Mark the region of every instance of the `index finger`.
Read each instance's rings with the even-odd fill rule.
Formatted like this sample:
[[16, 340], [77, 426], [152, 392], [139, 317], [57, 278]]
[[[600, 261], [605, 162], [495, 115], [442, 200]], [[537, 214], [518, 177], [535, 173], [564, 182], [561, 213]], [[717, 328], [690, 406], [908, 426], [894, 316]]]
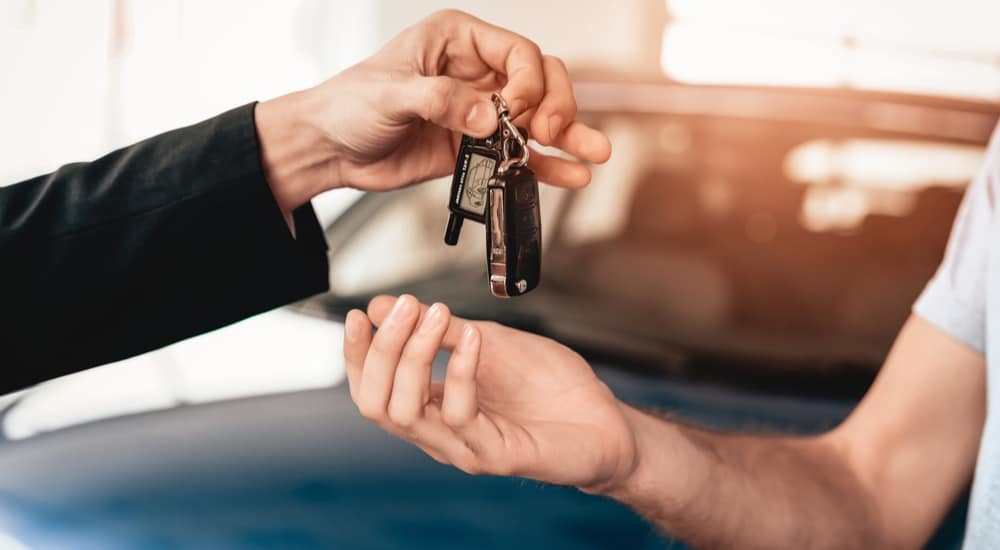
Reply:
[[[556, 135], [553, 141], [547, 145], [563, 151], [577, 159], [596, 164], [602, 164], [610, 158], [612, 148], [609, 137], [603, 131], [590, 127], [585, 123], [578, 120], [572, 120], [564, 130]], [[513, 121], [518, 126], [532, 126], [536, 117], [541, 116], [534, 111], [529, 111]]]
[[449, 43], [457, 45], [457, 51], [449, 47], [449, 55], [465, 56], [476, 55], [490, 68], [506, 76], [507, 82], [501, 92], [510, 109], [512, 118], [531, 108], [538, 106], [545, 92], [543, 58], [540, 48], [532, 41], [511, 31], [495, 26], [462, 12], [446, 12], [441, 16], [448, 19], [447, 34], [450, 38]]
[[611, 144], [609, 138], [604, 133], [589, 126], [579, 121], [575, 121], [554, 139], [554, 146], [577, 158], [597, 164], [602, 164], [608, 160], [611, 154]]
[[[369, 318], [374, 325], [380, 326], [391, 310], [397, 298], [385, 295], [375, 296], [370, 302], [367, 309]], [[442, 342], [442, 348], [446, 350], [451, 351], [455, 349], [461, 339], [463, 329], [467, 321], [457, 316], [451, 315], [449, 325]], [[429, 306], [420, 302], [420, 317], [423, 318], [426, 314]]]

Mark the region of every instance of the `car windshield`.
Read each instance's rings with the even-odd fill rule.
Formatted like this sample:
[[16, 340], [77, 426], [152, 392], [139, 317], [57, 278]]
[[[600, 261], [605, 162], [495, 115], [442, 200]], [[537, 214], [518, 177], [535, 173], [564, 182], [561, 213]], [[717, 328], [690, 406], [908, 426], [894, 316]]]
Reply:
[[[522, 298], [501, 301], [490, 296], [485, 279], [483, 226], [466, 222], [458, 248], [443, 245], [448, 179], [390, 196], [369, 197], [330, 231], [332, 296], [321, 299], [330, 309], [343, 311], [343, 301], [358, 304], [378, 292], [412, 292], [424, 300], [442, 300], [465, 315], [498, 320], [562, 339], [581, 349], [628, 359], [628, 363], [698, 375], [721, 374], [727, 379], [753, 379], [778, 372], [786, 383], [802, 385], [794, 375], [837, 371], [839, 381], [856, 380], [851, 392], [861, 392], [879, 365], [913, 301], [939, 262], [962, 191], [982, 161], [983, 143], [924, 132], [874, 130], [863, 123], [822, 124], [812, 120], [753, 119], [671, 113], [606, 112], [587, 116], [610, 135], [616, 149], [611, 162], [594, 170], [593, 185], [576, 192], [542, 186], [544, 261], [541, 288]], [[761, 112], [781, 106], [782, 94], [763, 92]], [[875, 99], [858, 97], [858, 107], [876, 105]], [[845, 368], [860, 376], [843, 376]]]
[[[529, 18], [508, 4], [478, 2], [462, 8], [540, 41], [545, 50], [564, 58], [572, 71], [583, 116], [610, 133], [616, 151], [610, 165], [596, 169], [592, 187], [575, 193], [544, 188], [544, 274], [542, 287], [524, 299], [500, 302], [489, 297], [483, 278], [483, 227], [468, 222], [458, 249], [441, 245], [448, 182], [381, 197], [367, 197], [331, 230], [333, 296], [312, 301], [334, 320], [305, 330], [296, 316], [278, 312], [114, 365], [106, 370], [53, 381], [29, 391], [31, 400], [10, 408], [31, 421], [17, 424], [6, 414], [5, 433], [24, 436], [79, 421], [195, 402], [326, 385], [341, 380], [325, 370], [345, 305], [362, 305], [373, 292], [414, 292], [425, 299], [440, 299], [467, 315], [500, 320], [627, 361], [694, 375], [724, 364], [728, 377], [779, 368], [781, 377], [849, 365], [864, 373], [856, 387], [863, 389], [939, 255], [951, 214], [995, 121], [995, 108], [967, 105], [949, 115], [949, 101], [996, 101], [1000, 96], [1000, 37], [992, 29], [1000, 4], [969, 0], [948, 3], [766, 0], [671, 0], [600, 4], [600, 10], [567, 8], [571, 3], [532, 3]], [[242, 12], [241, 25], [224, 25], [233, 4], [109, 3], [52, 10], [23, 1], [0, 13], [0, 44], [15, 55], [0, 58], [0, 67], [18, 85], [5, 87], [0, 147], [16, 152], [0, 165], [2, 186], [217, 113], [225, 108], [307, 86], [348, 67], [434, 8], [433, 3], [342, 3], [320, 9], [312, 2], [262, 2]], [[275, 362], [258, 349], [293, 336], [310, 339], [296, 361]], [[357, 195], [343, 189], [313, 199], [322, 223], [333, 220]], [[858, 96], [860, 90], [915, 94], [908, 105], [891, 98]], [[724, 354], [735, 359], [720, 363], [705, 354]], [[63, 95], [39, 102], [46, 89]], [[51, 87], [51, 74], [61, 74], [59, 88]]]

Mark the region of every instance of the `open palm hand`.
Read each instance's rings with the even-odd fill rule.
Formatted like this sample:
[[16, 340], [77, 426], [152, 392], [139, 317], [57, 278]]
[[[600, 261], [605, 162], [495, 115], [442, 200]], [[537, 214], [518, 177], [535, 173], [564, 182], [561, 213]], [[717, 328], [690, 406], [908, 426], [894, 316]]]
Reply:
[[[521, 476], [557, 484], [593, 487], [627, 475], [634, 466], [635, 443], [618, 401], [579, 355], [555, 341], [489, 322], [467, 321], [451, 316], [445, 305], [422, 306], [411, 296], [375, 298], [369, 308], [369, 316], [355, 310], [348, 316], [344, 349], [352, 397], [363, 415], [389, 432], [412, 442], [440, 462], [452, 464], [467, 472]], [[431, 363], [440, 348], [453, 350], [444, 383], [431, 382]], [[380, 327], [373, 337], [369, 319]]]

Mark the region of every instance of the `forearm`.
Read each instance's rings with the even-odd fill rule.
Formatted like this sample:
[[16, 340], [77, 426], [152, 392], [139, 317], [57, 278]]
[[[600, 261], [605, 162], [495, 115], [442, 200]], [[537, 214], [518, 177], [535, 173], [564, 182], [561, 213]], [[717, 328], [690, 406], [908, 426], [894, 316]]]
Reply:
[[717, 433], [692, 428], [625, 407], [627, 416], [636, 434], [638, 453], [634, 471], [625, 482], [599, 491], [630, 506], [668, 533], [697, 548], [879, 548], [888, 545], [880, 539], [882, 531], [877, 507], [834, 448], [820, 438], [775, 437]]
[[1, 394], [53, 377], [138, 354], [325, 290], [328, 278], [323, 232], [308, 205], [297, 212], [299, 239], [291, 240], [261, 169], [252, 106], [245, 106], [196, 125], [166, 133], [109, 154], [93, 162], [65, 166], [54, 173], [0, 189], [0, 302], [3, 308], [0, 335], [6, 370], [0, 385]]

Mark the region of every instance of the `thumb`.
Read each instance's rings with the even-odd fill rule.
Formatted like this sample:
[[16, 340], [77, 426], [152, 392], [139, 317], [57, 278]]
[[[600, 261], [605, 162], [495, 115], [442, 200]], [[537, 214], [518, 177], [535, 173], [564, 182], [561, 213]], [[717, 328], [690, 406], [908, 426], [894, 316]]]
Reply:
[[415, 77], [401, 83], [400, 89], [401, 97], [398, 105], [404, 111], [403, 115], [417, 116], [447, 129], [477, 137], [486, 137], [495, 131], [498, 123], [495, 109], [488, 92], [481, 91], [459, 80], [444, 76]]

